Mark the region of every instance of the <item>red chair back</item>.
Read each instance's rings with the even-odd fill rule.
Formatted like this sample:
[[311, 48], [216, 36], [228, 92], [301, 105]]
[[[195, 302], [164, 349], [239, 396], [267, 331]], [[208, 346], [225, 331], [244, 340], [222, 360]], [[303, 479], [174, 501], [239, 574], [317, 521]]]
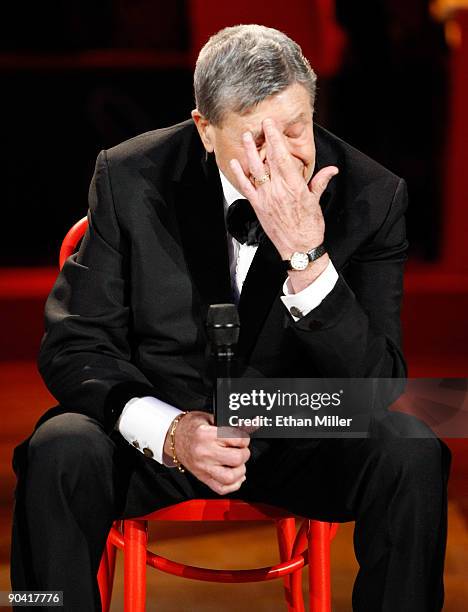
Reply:
[[88, 227], [88, 220], [86, 216], [74, 224], [65, 237], [62, 243], [59, 256], [59, 267], [61, 270], [67, 258], [74, 253], [78, 244], [83, 237]]

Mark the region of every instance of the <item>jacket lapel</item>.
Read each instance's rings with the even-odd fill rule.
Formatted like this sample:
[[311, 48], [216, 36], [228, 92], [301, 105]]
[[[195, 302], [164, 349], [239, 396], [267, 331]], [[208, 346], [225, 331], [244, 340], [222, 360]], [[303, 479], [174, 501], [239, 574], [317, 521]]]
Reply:
[[246, 359], [257, 340], [260, 331], [266, 319], [275, 299], [280, 294], [286, 275], [280, 256], [276, 248], [266, 235], [261, 240], [242, 288], [239, 304], [239, 312], [241, 327], [238, 348], [238, 353], [242, 358]]
[[314, 175], [327, 166], [334, 165], [339, 168], [339, 174], [332, 179], [328, 185], [320, 200], [325, 223], [325, 246], [335, 266], [339, 271], [343, 263], [341, 246], [346, 242], [346, 232], [344, 220], [344, 203], [346, 199], [343, 190], [345, 182], [346, 167], [344, 162], [333, 147], [327, 131], [314, 123], [314, 133], [316, 148], [316, 161]]
[[[201, 145], [195, 141], [188, 156], [189, 161], [181, 178], [175, 185], [175, 208], [182, 246], [188, 269], [201, 300], [202, 316], [206, 315], [206, 310], [210, 304], [232, 302], [228, 254], [224, 218], [222, 190], [218, 172], [214, 159], [205, 160]], [[198, 134], [194, 138], [198, 139]]]

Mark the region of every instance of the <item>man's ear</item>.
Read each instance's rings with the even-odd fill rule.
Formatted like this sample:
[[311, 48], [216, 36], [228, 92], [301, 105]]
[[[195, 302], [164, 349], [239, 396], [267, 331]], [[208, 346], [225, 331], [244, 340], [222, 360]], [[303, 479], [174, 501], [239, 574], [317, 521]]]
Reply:
[[205, 148], [208, 153], [212, 153], [214, 150], [214, 144], [213, 140], [212, 127], [208, 119], [205, 118], [198, 110], [199, 109], [194, 109], [191, 114], [203, 144]]

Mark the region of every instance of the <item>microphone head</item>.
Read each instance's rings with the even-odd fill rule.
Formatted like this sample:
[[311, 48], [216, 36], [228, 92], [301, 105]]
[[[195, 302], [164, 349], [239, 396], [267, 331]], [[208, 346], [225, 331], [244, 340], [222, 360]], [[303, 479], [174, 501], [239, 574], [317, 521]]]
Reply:
[[215, 304], [209, 306], [206, 325], [209, 338], [214, 345], [219, 346], [233, 345], [237, 343], [239, 335], [240, 323], [236, 306], [233, 304]]

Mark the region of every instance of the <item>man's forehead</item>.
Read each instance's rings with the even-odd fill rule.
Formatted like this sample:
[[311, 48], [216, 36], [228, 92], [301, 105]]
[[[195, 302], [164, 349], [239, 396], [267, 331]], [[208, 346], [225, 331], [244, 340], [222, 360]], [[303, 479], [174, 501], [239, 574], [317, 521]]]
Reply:
[[242, 111], [231, 110], [227, 108], [219, 128], [232, 132], [243, 132], [247, 130], [256, 135], [260, 136], [263, 131], [262, 126], [263, 120], [267, 118], [274, 119], [279, 129], [286, 129], [292, 124], [301, 122], [306, 123], [312, 123], [313, 109], [309, 92], [302, 84], [294, 83], [281, 91], [265, 98], [253, 106]]
[[[306, 113], [302, 111], [293, 117], [288, 119], [283, 122], [277, 122], [280, 129], [286, 130], [294, 125], [298, 123], [303, 123], [307, 122], [309, 118]], [[263, 128], [260, 124], [256, 129], [252, 130], [252, 134], [254, 139], [263, 135]]]
[[225, 130], [233, 136], [241, 137], [244, 132], [250, 131], [254, 139], [262, 137], [263, 133], [263, 128], [262, 123], [265, 118], [273, 118], [277, 126], [281, 131], [285, 131], [296, 124], [302, 124], [311, 123], [312, 117], [312, 112], [309, 113], [301, 110], [291, 117], [290, 113], [283, 119], [275, 115], [275, 113], [270, 114], [266, 113], [258, 114], [254, 113], [247, 115], [241, 115], [234, 113], [227, 115], [221, 126], [221, 130]]

